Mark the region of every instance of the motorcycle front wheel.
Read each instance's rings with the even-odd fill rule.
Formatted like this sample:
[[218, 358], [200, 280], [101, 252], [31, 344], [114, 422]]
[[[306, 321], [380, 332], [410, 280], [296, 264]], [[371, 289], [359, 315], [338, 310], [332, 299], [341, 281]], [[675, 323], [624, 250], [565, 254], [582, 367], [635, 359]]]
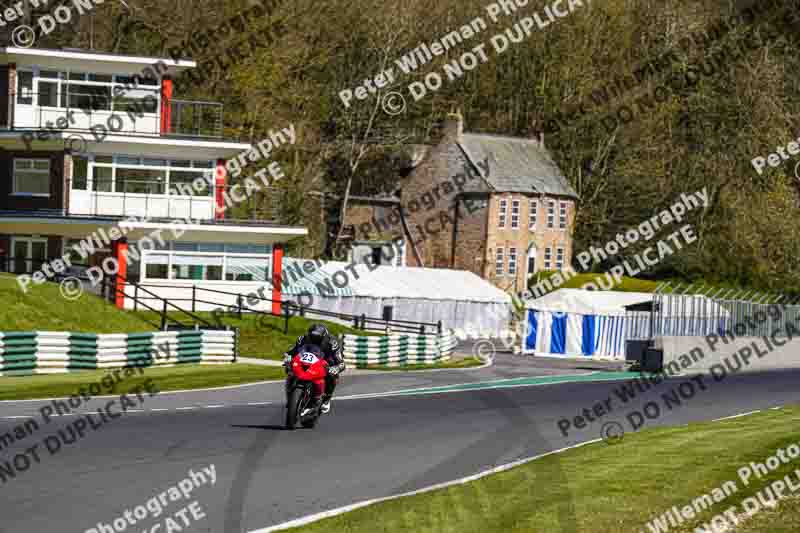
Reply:
[[297, 426], [299, 420], [299, 416], [304, 403], [304, 390], [298, 387], [292, 390], [288, 398], [288, 403], [286, 413], [286, 429], [290, 430], [294, 430]]

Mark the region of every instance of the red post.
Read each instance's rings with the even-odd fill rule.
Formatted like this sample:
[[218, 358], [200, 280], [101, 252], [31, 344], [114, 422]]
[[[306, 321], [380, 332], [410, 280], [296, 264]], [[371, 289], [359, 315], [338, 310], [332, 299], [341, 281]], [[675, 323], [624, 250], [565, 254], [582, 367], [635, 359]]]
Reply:
[[226, 182], [227, 170], [225, 165], [226, 161], [223, 159], [218, 159], [216, 164], [215, 183], [215, 203], [216, 207], [215, 212], [215, 219], [225, 219], [225, 211], [224, 194]]
[[113, 242], [112, 247], [112, 252], [116, 259], [118, 265], [118, 269], [115, 286], [115, 304], [120, 309], [124, 309], [125, 297], [123, 291], [125, 286], [127, 275], [127, 262], [128, 244], [126, 239], [122, 239]]
[[284, 249], [282, 244], [276, 244], [273, 246], [272, 265], [272, 311], [273, 315], [280, 316], [282, 313], [281, 301], [282, 302], [281, 294], [282, 262]]
[[171, 127], [171, 102], [173, 94], [173, 80], [166, 78], [162, 78], [161, 95], [161, 134], [166, 135], [170, 133]]

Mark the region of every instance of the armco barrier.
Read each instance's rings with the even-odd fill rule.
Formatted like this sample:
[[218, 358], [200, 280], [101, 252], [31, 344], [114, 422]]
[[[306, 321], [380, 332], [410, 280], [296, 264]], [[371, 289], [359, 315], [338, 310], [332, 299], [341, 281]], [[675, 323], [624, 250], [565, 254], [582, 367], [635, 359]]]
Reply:
[[236, 331], [208, 330], [190, 330], [146, 333], [120, 334], [99, 334], [56, 332], [0, 332], [0, 376], [73, 372], [81, 370], [109, 368], [153, 366], [170, 366], [183, 363], [222, 364], [235, 361], [236, 347]]
[[343, 339], [343, 356], [346, 363], [353, 364], [357, 367], [370, 365], [403, 366], [410, 364], [434, 364], [449, 359], [457, 342], [457, 340], [451, 331], [446, 331], [441, 334], [422, 335], [418, 334], [400, 334], [384, 336], [367, 336], [345, 335]]

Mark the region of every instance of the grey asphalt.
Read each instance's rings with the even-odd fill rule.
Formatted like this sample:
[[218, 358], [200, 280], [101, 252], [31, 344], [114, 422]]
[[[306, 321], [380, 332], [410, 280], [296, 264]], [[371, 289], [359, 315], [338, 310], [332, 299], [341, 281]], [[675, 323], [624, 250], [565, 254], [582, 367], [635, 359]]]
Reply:
[[[162, 394], [144, 400], [138, 412], [128, 413], [50, 456], [41, 441], [76, 419], [72, 416], [60, 417], [0, 452], [0, 465], [38, 442], [42, 461], [0, 485], [0, 532], [87, 531], [99, 522], [107, 523], [186, 477], [189, 470], [216, 465], [217, 484], [198, 488], [190, 500], [198, 500], [206, 516], [182, 531], [234, 532], [249, 531], [363, 500], [396, 494], [480, 472], [496, 465], [600, 437], [602, 424], [617, 421], [625, 431], [632, 431], [626, 415], [651, 400], [662, 403], [661, 395], [689, 379], [669, 380], [624, 404], [614, 392], [623, 382], [578, 383], [421, 395], [343, 399], [349, 396], [394, 390], [537, 375], [586, 374], [590, 365], [498, 354], [495, 366], [476, 370], [415, 373], [375, 373], [343, 377], [331, 414], [313, 430], [283, 431], [282, 383], [269, 384], [214, 391]], [[697, 393], [643, 426], [675, 425], [719, 418], [798, 402], [798, 370], [735, 376], [717, 384], [709, 380]], [[573, 418], [607, 398], [612, 412], [564, 436], [557, 426], [559, 419]], [[0, 403], [0, 435], [26, 420], [1, 417], [35, 415], [44, 402]], [[188, 504], [188, 500], [171, 503], [160, 518], [148, 517], [125, 531], [142, 531]], [[565, 483], [547, 490], [563, 491], [562, 532], [575, 531], [570, 522], [570, 500]]]

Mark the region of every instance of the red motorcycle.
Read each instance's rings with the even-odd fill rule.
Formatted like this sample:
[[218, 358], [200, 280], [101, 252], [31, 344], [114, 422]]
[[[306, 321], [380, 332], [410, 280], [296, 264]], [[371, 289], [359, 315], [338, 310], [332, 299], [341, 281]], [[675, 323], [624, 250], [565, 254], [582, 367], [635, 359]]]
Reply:
[[286, 423], [286, 428], [293, 431], [299, 423], [306, 428], [313, 428], [321, 415], [321, 404], [318, 400], [325, 391], [325, 379], [328, 372], [328, 364], [321, 354], [321, 349], [314, 345], [304, 345], [286, 367], [287, 372], [286, 387], [287, 402]]

